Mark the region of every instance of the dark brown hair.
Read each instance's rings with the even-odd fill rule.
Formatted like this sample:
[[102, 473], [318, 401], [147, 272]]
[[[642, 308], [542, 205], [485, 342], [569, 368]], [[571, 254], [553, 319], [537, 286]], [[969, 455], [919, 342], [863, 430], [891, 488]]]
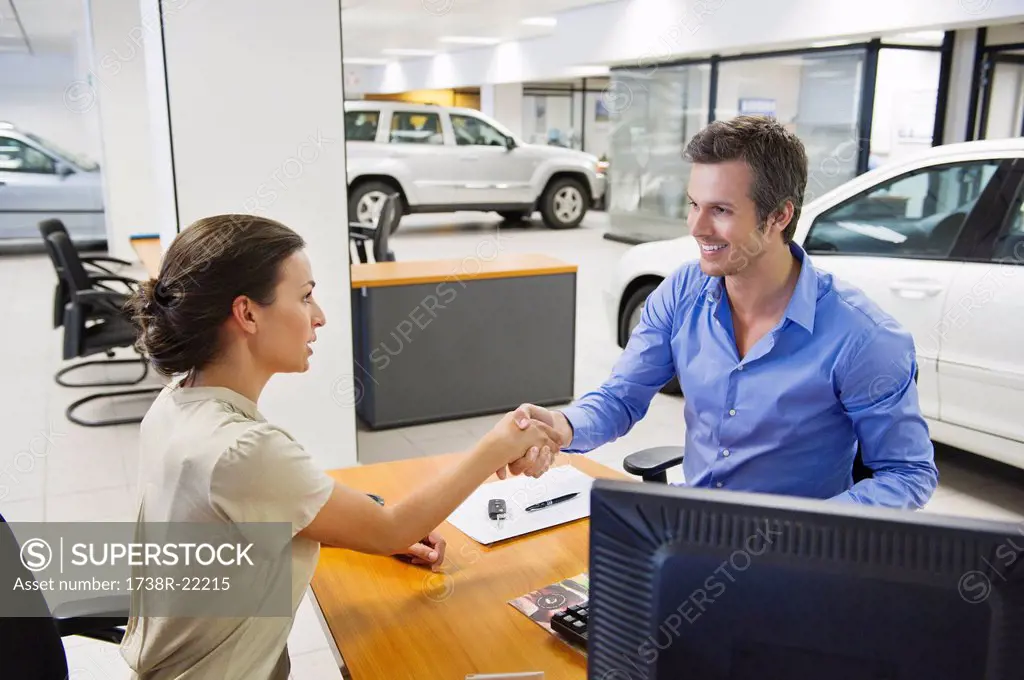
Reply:
[[156, 371], [167, 377], [204, 368], [218, 355], [220, 327], [230, 315], [233, 301], [242, 294], [262, 305], [272, 304], [282, 261], [305, 246], [303, 239], [291, 229], [273, 220], [250, 215], [226, 214], [200, 219], [179, 233], [163, 256], [158, 278], [147, 280], [125, 305], [139, 331], [136, 346], [148, 358]]
[[788, 131], [775, 119], [763, 116], [740, 116], [729, 120], [712, 122], [694, 136], [685, 148], [684, 159], [690, 162], [708, 164], [736, 160], [744, 160], [752, 172], [751, 197], [755, 204], [759, 223], [763, 229], [768, 217], [790, 200], [794, 203], [794, 214], [782, 233], [786, 243], [792, 240], [799, 218], [808, 177], [808, 162], [804, 145], [795, 134]]

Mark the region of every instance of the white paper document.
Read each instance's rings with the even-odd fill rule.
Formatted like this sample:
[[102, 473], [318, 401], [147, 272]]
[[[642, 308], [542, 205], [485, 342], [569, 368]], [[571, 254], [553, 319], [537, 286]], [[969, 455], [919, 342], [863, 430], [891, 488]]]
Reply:
[[[553, 468], [538, 479], [522, 476], [516, 476], [482, 485], [449, 516], [448, 521], [472, 539], [485, 545], [590, 516], [590, 490], [595, 479], [571, 466], [566, 465]], [[504, 499], [508, 513], [504, 520], [492, 520], [488, 514], [488, 501], [493, 498]], [[526, 507], [571, 493], [579, 493], [575, 498], [527, 513]]]

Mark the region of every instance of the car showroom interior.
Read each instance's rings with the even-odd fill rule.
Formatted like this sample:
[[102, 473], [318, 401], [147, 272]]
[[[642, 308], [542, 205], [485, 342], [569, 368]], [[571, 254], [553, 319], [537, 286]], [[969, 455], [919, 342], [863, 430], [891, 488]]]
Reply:
[[[864, 0], [854, 3], [778, 0], [0, 0], [0, 312], [4, 378], [0, 387], [0, 622], [0, 677], [90, 679], [696, 678], [1020, 679], [1024, 525], [1024, 4], [1018, 0]], [[277, 523], [284, 539], [257, 553], [266, 588], [198, 559], [187, 567], [149, 559], [154, 527], [197, 522], [255, 541], [252, 525]], [[97, 536], [143, 536], [146, 560], [95, 562]], [[64, 574], [65, 543], [89, 539], [92, 561]]]

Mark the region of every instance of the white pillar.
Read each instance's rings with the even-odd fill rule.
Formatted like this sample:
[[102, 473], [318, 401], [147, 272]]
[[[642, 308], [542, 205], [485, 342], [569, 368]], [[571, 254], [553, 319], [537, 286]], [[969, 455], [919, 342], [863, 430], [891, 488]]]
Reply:
[[946, 144], [966, 141], [966, 136], [971, 96], [971, 90], [977, 40], [977, 30], [973, 29], [957, 30], [954, 35], [954, 43], [944, 131], [942, 143]]
[[516, 137], [521, 137], [523, 128], [523, 116], [522, 87], [521, 83], [481, 85], [481, 111], [505, 125]]
[[150, 28], [142, 23], [138, 0], [90, 0], [88, 11], [91, 33], [91, 66], [84, 80], [71, 84], [65, 95], [65, 104], [72, 109], [80, 108], [85, 116], [94, 100], [97, 109], [101, 144], [108, 251], [115, 257], [132, 260], [137, 258], [130, 244], [130, 234], [154, 232], [153, 164], [149, 148], [145, 141], [148, 137], [149, 116], [146, 104], [145, 60], [143, 56], [143, 43]]
[[[300, 5], [286, 0], [142, 0], [143, 14], [163, 12], [162, 49], [147, 50], [156, 93], [151, 99], [155, 133], [170, 150], [161, 176], [174, 178], [158, 188], [162, 196], [173, 198], [181, 230], [199, 218], [222, 213], [250, 213], [281, 221], [304, 236], [316, 283], [316, 296], [328, 319], [320, 332], [308, 373], [274, 377], [258, 404], [268, 419], [289, 431], [326, 469], [354, 465], [357, 461], [353, 396], [345, 153], [340, 2], [336, 0], [304, 0]], [[160, 79], [164, 81], [166, 100], [160, 107]]]

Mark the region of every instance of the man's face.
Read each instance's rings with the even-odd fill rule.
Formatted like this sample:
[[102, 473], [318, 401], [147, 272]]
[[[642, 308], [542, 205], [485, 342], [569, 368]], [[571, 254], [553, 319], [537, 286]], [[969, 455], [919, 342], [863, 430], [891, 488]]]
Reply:
[[688, 186], [689, 211], [687, 218], [690, 233], [698, 242], [701, 248], [700, 267], [709, 276], [729, 276], [738, 274], [752, 266], [767, 250], [783, 243], [778, 229], [762, 231], [758, 222], [755, 204], [751, 197], [752, 174], [745, 161], [736, 160], [710, 164], [693, 164]]

